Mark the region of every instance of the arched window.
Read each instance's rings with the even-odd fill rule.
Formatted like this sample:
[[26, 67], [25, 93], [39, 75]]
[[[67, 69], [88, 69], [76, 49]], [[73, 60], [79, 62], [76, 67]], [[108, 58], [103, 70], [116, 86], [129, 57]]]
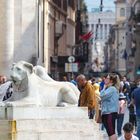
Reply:
[[125, 16], [125, 8], [121, 8], [120, 11], [120, 16], [123, 17]]

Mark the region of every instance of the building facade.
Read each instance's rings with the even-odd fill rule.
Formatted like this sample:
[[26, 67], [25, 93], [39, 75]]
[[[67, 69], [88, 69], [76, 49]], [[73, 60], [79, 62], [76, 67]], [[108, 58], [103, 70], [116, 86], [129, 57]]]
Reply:
[[[67, 3], [64, 1], [49, 0], [45, 0], [44, 7], [44, 19], [41, 23], [45, 24], [44, 25], [44, 29], [42, 33], [43, 33], [44, 37], [42, 43], [44, 40], [44, 44], [45, 45], [41, 46], [43, 56], [41, 57], [44, 64], [44, 66], [49, 74], [52, 74], [52, 77], [56, 79], [59, 79], [59, 73], [61, 68], [58, 63], [59, 62], [58, 57], [61, 56], [67, 55], [66, 48], [67, 50], [67, 36], [66, 32], [67, 24]], [[43, 0], [42, 2], [44, 2]]]
[[126, 58], [127, 60], [126, 51], [126, 23], [125, 25], [126, 17], [126, 5], [125, 0], [118, 0], [115, 2], [116, 10], [116, 20], [115, 35], [116, 39], [115, 40], [115, 71], [116, 71], [123, 75], [126, 74]]
[[129, 76], [133, 76], [133, 79], [136, 79], [140, 77], [140, 63], [139, 61], [140, 57], [139, 53], [140, 55], [140, 1], [138, 0], [127, 0], [127, 7], [129, 7], [128, 11], [130, 11], [127, 17], [127, 23], [129, 24], [127, 24], [129, 28], [129, 33], [130, 35], [129, 40], [131, 40], [131, 42], [129, 46], [129, 53], [130, 51], [129, 56], [129, 65], [128, 65], [130, 70], [130, 74], [132, 74]]
[[108, 60], [109, 58], [109, 63], [108, 68], [109, 66], [109, 71], [116, 71], [123, 75], [126, 75], [130, 80], [134, 80], [140, 77], [140, 61], [139, 63], [140, 55], [139, 57], [140, 51], [140, 46], [139, 48], [140, 40], [140, 1], [138, 0], [126, 0], [128, 1], [122, 0], [117, 0], [116, 2], [115, 0], [116, 8], [116, 21], [115, 25], [113, 25], [111, 31], [110, 29], [110, 33], [108, 41], [106, 43], [106, 47], [109, 48], [110, 56], [109, 54]]
[[28, 2], [25, 0], [12, 0], [8, 1], [2, 0], [0, 3], [1, 10], [0, 19], [0, 31], [4, 33], [0, 36], [0, 68], [1, 66], [0, 73], [2, 74], [9, 75], [11, 66], [12, 66], [13, 62], [16, 62], [20, 60], [24, 60], [33, 64], [34, 65], [38, 64], [44, 66], [49, 74], [52, 74], [53, 78], [59, 79], [59, 73], [65, 73], [65, 64], [59, 60], [59, 57], [64, 56], [70, 56], [72, 53], [72, 49], [75, 44], [75, 31], [76, 25], [75, 23], [77, 7], [77, 0], [31, 0]]
[[126, 4], [125, 0], [119, 0], [115, 1], [115, 9], [116, 13], [115, 18], [115, 23], [111, 28], [109, 37], [107, 42], [106, 43], [106, 48], [108, 48], [109, 55], [107, 56], [109, 64], [107, 65], [108, 67], [108, 71], [113, 72], [117, 72], [121, 74], [121, 75], [125, 75], [127, 73], [126, 64], [127, 57], [126, 40], [126, 8]]
[[[89, 27], [89, 31], [93, 31], [93, 38], [94, 36], [92, 47], [91, 45], [92, 49], [92, 60], [91, 62], [93, 66], [92, 70], [95, 71], [95, 61], [98, 59], [99, 62], [106, 65], [105, 63], [107, 63], [106, 58], [105, 60], [106, 50], [107, 52], [106, 48], [104, 52], [104, 50], [105, 44], [108, 39], [110, 29], [113, 24], [115, 24], [115, 13], [113, 11], [109, 11], [101, 12], [96, 11], [94, 12], [88, 13]], [[102, 68], [104, 67], [101, 68], [96, 71], [101, 71], [103, 70]], [[104, 69], [106, 69], [105, 67]]]
[[8, 76], [13, 63], [14, 62], [16, 62], [20, 60], [25, 60], [29, 62], [35, 63], [36, 54], [37, 46], [37, 35], [38, 37], [37, 28], [37, 12], [36, 14], [38, 2], [34, 0], [26, 1], [28, 0], [11, 0], [7, 1], [3, 0], [1, 1], [0, 2], [0, 30], [2, 34], [0, 36], [0, 73]]

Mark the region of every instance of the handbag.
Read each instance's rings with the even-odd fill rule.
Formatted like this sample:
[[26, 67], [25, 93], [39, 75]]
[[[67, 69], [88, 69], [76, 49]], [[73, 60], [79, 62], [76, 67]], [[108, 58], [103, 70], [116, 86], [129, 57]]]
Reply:
[[102, 118], [101, 113], [101, 109], [99, 109], [99, 113], [96, 121], [98, 123], [102, 123]]

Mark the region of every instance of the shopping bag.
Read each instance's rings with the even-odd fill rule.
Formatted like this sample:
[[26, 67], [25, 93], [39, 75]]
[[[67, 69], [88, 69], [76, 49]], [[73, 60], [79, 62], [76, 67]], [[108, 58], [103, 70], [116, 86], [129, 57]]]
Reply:
[[101, 109], [99, 109], [98, 117], [97, 118], [96, 122], [98, 123], [102, 123], [102, 118], [101, 113]]

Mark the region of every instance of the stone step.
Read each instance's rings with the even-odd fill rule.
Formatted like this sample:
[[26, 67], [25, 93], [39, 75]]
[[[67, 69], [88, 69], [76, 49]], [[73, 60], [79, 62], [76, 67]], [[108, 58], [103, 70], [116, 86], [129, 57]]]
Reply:
[[43, 132], [49, 130], [72, 130], [76, 131], [77, 130], [81, 131], [84, 130], [85, 132], [85, 128], [88, 127], [88, 129], [95, 129], [97, 131], [99, 130], [99, 126], [96, 122], [92, 120], [80, 119], [79, 120], [73, 119], [48, 119], [44, 120], [14, 120], [12, 121], [0, 120], [0, 132], [5, 131], [9, 132], [14, 131], [15, 128], [17, 132], [18, 131], [25, 131], [25, 127], [26, 129], [26, 131], [37, 131]]
[[72, 119], [83, 119], [83, 118], [87, 119], [88, 117], [88, 112], [86, 107], [54, 107], [43, 107], [21, 106], [17, 106], [15, 107], [9, 107], [3, 108], [5, 107], [0, 107], [0, 120], [6, 119], [9, 120], [25, 120], [30, 118], [31, 119], [54, 119], [59, 118]]
[[12, 126], [13, 121], [5, 120], [0, 120], [0, 133], [7, 132], [11, 132], [13, 128], [13, 124]]
[[[54, 120], [49, 119], [47, 120], [27, 120], [9, 121], [0, 121], [0, 140], [1, 140], [1, 136], [2, 137], [6, 138], [2, 140], [14, 140], [9, 138], [11, 135], [11, 138], [16, 136], [16, 140], [21, 140], [22, 135], [23, 135], [28, 138], [27, 139], [31, 137], [36, 137], [38, 134], [38, 137], [42, 137], [42, 135], [46, 135], [46, 137], [52, 137], [51, 139], [53, 140], [54, 137], [58, 135], [58, 137], [64, 136], [63, 137], [63, 138], [67, 137], [71, 140], [68, 136], [71, 135], [75, 138], [72, 139], [80, 139], [80, 140], [86, 138], [84, 139], [96, 138], [96, 140], [101, 138], [102, 136], [101, 132], [100, 134], [98, 123], [97, 125], [93, 120], [83, 120], [85, 119], [79, 120], [64, 120], [60, 119]], [[41, 138], [38, 140], [42, 140]], [[81, 120], [81, 124], [80, 122]], [[23, 140], [25, 140], [24, 138]]]
[[64, 139], [71, 140], [102, 140], [102, 135], [99, 130], [99, 126], [95, 121], [91, 120], [88, 119], [88, 112], [87, 108], [72, 107], [68, 107], [64, 108], [59, 107], [42, 107], [38, 108], [34, 107], [10, 107], [3, 109], [3, 114], [1, 111], [0, 128], [0, 140], [57, 140], [66, 140]]
[[90, 134], [86, 134], [82, 132], [74, 131], [56, 131], [52, 130], [54, 131], [40, 132], [42, 133], [38, 132], [25, 132], [21, 131], [23, 132], [13, 133], [8, 133], [0, 134], [0, 139], [3, 140], [57, 140], [55, 139], [60, 140], [103, 140], [101, 135], [93, 132]]

